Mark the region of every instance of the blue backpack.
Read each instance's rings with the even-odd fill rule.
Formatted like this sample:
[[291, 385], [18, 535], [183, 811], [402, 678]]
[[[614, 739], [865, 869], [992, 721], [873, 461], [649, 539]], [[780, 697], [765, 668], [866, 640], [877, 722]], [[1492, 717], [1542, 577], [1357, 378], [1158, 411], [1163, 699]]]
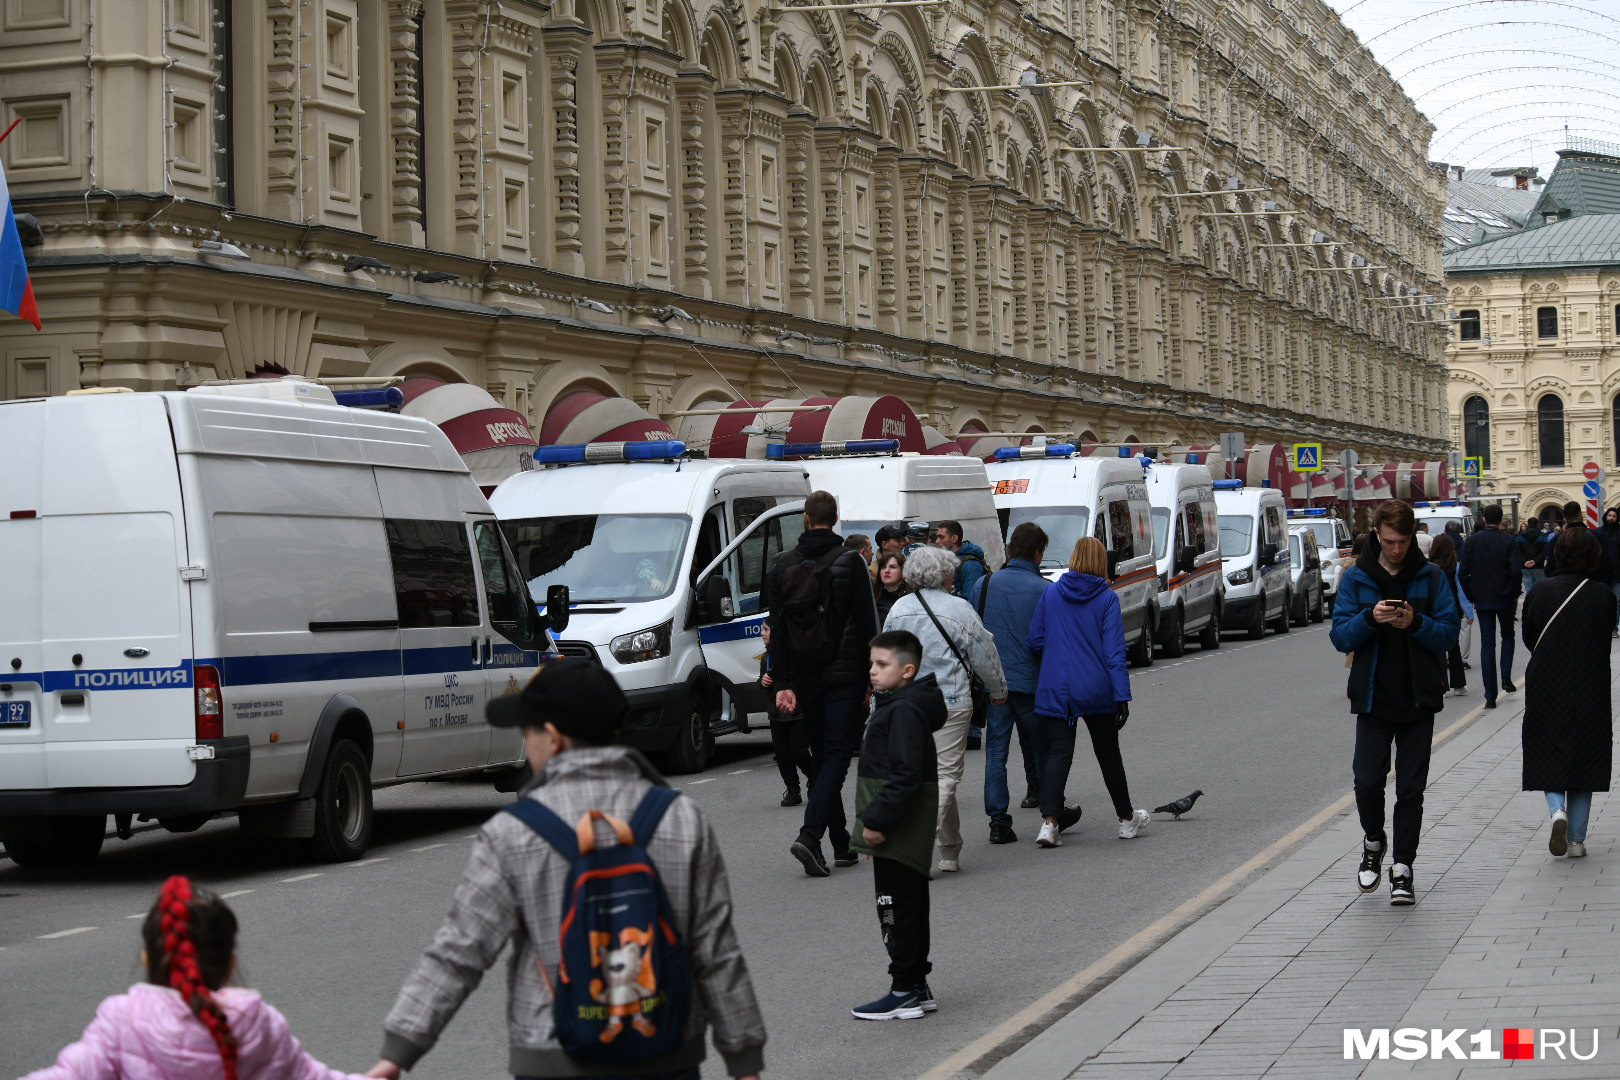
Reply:
[[[559, 940], [561, 956], [558, 981], [553, 987], [555, 1036], [569, 1056], [600, 1063], [634, 1065], [681, 1048], [694, 990], [690, 957], [675, 927], [675, 918], [662, 882], [645, 849], [655, 830], [679, 792], [655, 785], [642, 800], [628, 824], [595, 809], [582, 817], [576, 830], [539, 802], [528, 798], [504, 808], [544, 838], [570, 865], [563, 904]], [[608, 848], [596, 847], [595, 821], [604, 821], [614, 829], [619, 842]]]

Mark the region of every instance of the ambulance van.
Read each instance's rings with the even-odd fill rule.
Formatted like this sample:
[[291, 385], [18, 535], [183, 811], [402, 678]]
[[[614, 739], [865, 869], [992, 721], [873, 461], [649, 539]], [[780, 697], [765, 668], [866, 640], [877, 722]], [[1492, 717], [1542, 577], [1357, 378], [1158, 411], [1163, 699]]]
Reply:
[[[812, 490], [824, 490], [836, 496], [840, 509], [840, 535], [863, 534], [872, 538], [883, 525], [922, 521], [958, 520], [963, 528], [963, 538], [982, 548], [988, 569], [998, 570], [1005, 560], [1003, 540], [984, 462], [971, 457], [886, 454], [835, 457], [823, 453], [804, 457], [798, 461], [808, 473]], [[814, 448], [786, 443], [780, 452], [791, 457], [794, 451]], [[834, 455], [848, 453], [846, 444], [834, 447]], [[883, 440], [872, 440], [869, 445], [879, 445]]]
[[1108, 551], [1112, 586], [1120, 601], [1130, 661], [1134, 666], [1151, 666], [1157, 628], [1159, 579], [1155, 568], [1149, 504], [1143, 465], [1137, 457], [1079, 457], [1072, 443], [1002, 448], [988, 467], [994, 500], [1007, 534], [1027, 520], [1040, 525], [1050, 539], [1041, 568], [1047, 578], [1056, 581], [1067, 569], [1075, 543], [1088, 534], [1102, 540]]
[[1290, 588], [1290, 557], [1285, 527], [1285, 504], [1280, 491], [1269, 487], [1245, 487], [1242, 481], [1234, 479], [1214, 482], [1225, 587], [1223, 629], [1245, 629], [1251, 639], [1262, 638], [1268, 625], [1280, 634], [1289, 631], [1292, 600]]
[[764, 722], [768, 696], [758, 683], [766, 574], [778, 555], [799, 541], [804, 500], [812, 489], [799, 464], [743, 459], [705, 459], [670, 440], [544, 447], [536, 451], [537, 471], [516, 474], [497, 487], [490, 499], [530, 589], [538, 593], [566, 582], [572, 599], [570, 633], [556, 643], [561, 654], [591, 659], [612, 674], [631, 702], [624, 735], [629, 744], [661, 756], [670, 772], [701, 772], [712, 754], [715, 736]]
[[1146, 468], [1146, 485], [1151, 511], [1154, 555], [1160, 584], [1157, 641], [1167, 657], [1178, 657], [1184, 654], [1186, 638], [1196, 636], [1202, 649], [1214, 649], [1220, 646], [1221, 607], [1225, 594], [1212, 475], [1206, 465], [1153, 463]]
[[[372, 830], [372, 788], [407, 781], [486, 773], [509, 778], [521, 763], [521, 738], [484, 722], [485, 702], [520, 689], [551, 644], [489, 505], [442, 431], [426, 421], [341, 405], [325, 385], [292, 378], [155, 393], [102, 393], [0, 403], [0, 565], [7, 567], [9, 596], [0, 609], [0, 841], [15, 864], [88, 862], [101, 848], [109, 813], [125, 836], [136, 814], [182, 833], [233, 810], [247, 835], [302, 838], [314, 858], [343, 862], [363, 855]], [[560, 624], [567, 615], [560, 593], [550, 605]]]

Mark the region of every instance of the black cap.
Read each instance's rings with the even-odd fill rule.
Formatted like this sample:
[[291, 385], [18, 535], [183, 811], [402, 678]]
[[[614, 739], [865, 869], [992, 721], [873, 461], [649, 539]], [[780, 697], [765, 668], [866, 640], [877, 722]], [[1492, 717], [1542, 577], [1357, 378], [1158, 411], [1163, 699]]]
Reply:
[[898, 524], [886, 524], [878, 529], [874, 538], [874, 543], [878, 545], [894, 540], [900, 540], [905, 538], [906, 534], [905, 528]]
[[627, 700], [613, 678], [597, 663], [579, 658], [558, 658], [544, 664], [520, 693], [492, 699], [486, 707], [486, 718], [492, 727], [539, 726], [549, 722], [561, 733], [595, 745], [609, 745], [618, 742], [621, 726], [628, 708]]

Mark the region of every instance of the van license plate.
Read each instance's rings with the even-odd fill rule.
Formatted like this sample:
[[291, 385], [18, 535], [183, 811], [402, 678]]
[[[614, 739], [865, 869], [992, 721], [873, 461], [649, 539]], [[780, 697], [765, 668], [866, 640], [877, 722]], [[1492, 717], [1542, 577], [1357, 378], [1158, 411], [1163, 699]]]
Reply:
[[31, 703], [24, 701], [14, 701], [12, 702], [0, 702], [0, 726], [11, 727], [31, 727]]

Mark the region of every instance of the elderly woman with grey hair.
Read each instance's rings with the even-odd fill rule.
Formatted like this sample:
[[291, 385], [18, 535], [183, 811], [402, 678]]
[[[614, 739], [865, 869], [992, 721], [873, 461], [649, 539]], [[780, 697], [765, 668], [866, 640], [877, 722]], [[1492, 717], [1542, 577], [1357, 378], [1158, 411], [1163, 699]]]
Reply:
[[964, 773], [967, 736], [973, 710], [969, 675], [975, 675], [984, 683], [993, 703], [1006, 701], [1007, 687], [994, 641], [969, 602], [950, 593], [959, 559], [953, 554], [939, 547], [923, 546], [910, 553], [904, 566], [904, 580], [913, 591], [895, 602], [884, 624], [884, 631], [904, 630], [916, 635], [923, 647], [923, 660], [919, 675], [935, 675], [949, 711], [944, 726], [934, 734], [938, 761], [940, 801], [937, 830], [941, 872], [959, 871], [962, 842], [956, 792]]

